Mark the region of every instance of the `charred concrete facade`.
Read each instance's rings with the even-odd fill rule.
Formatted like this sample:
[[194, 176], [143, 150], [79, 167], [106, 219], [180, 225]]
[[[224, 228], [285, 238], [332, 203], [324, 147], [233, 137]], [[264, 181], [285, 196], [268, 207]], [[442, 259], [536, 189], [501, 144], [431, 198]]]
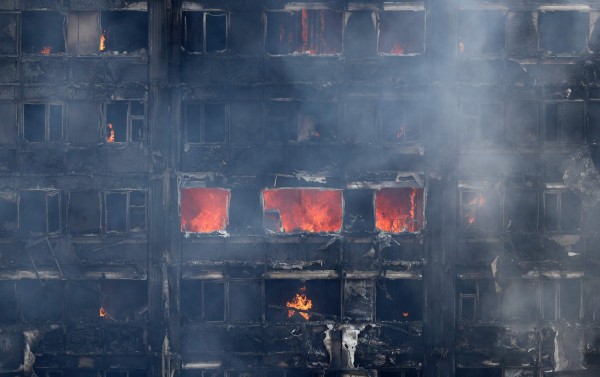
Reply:
[[356, 2], [221, 1], [86, 1], [0, 0], [0, 374], [48, 377], [204, 376], [275, 377], [335, 374], [379, 377], [454, 376], [540, 377], [544, 374], [593, 375], [600, 356], [600, 275], [597, 255], [600, 177], [595, 167], [600, 121], [600, 86], [597, 80], [600, 6], [597, 2], [493, 1]]

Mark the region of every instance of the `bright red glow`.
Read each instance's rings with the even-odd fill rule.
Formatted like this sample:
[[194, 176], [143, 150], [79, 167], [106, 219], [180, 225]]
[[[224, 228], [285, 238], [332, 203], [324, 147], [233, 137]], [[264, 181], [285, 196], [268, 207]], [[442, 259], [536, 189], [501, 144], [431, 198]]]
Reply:
[[338, 190], [306, 189], [271, 189], [263, 191], [264, 207], [264, 211], [278, 211], [281, 224], [280, 231], [288, 233], [297, 232], [310, 232], [314, 233], [323, 232], [336, 232], [340, 231], [342, 223], [342, 192]]
[[186, 232], [203, 233], [209, 233], [225, 229], [228, 222], [228, 211], [230, 196], [230, 191], [218, 188], [188, 188], [181, 190], [181, 230]]
[[376, 226], [379, 230], [393, 233], [416, 232], [422, 229], [423, 225], [423, 189], [417, 188], [385, 188], [376, 191]]

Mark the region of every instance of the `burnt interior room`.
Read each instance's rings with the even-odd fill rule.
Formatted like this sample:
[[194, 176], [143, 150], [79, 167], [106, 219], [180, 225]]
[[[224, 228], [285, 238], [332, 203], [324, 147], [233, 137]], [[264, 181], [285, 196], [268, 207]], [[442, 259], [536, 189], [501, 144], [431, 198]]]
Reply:
[[600, 159], [600, 4], [590, 0], [415, 0], [313, 1], [181, 0], [0, 0], [0, 377], [535, 377], [600, 375], [600, 248]]

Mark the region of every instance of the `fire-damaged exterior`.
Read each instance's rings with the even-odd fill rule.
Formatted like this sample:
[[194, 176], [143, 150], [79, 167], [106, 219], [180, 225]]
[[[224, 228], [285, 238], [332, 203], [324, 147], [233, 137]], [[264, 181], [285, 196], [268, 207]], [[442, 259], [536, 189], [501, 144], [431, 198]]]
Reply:
[[492, 377], [596, 376], [600, 362], [600, 268], [597, 254], [600, 220], [600, 174], [597, 169], [600, 132], [599, 4], [591, 1], [342, 1], [219, 0], [126, 2], [119, 0], [0, 0], [0, 375], [52, 377], [302, 377], [328, 375], [384, 377]]

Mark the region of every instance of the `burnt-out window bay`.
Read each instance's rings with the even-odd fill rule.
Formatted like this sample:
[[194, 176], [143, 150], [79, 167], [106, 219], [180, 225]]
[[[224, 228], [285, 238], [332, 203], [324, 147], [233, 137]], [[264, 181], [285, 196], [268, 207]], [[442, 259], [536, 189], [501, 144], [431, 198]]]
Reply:
[[579, 54], [587, 49], [587, 44], [589, 25], [589, 13], [585, 12], [571, 11], [540, 11], [538, 22], [539, 26], [539, 47], [553, 54]]
[[328, 55], [340, 53], [342, 49], [342, 31], [343, 13], [324, 9], [303, 9], [295, 11], [283, 12], [267, 12], [267, 34], [266, 45], [268, 54], [281, 55], [297, 53], [311, 55]]
[[422, 229], [424, 220], [424, 190], [421, 188], [383, 188], [375, 192], [375, 201], [376, 229], [383, 231], [393, 233], [416, 232]]
[[131, 232], [140, 232], [146, 230], [146, 192], [139, 190], [126, 191], [124, 190], [119, 190], [115, 191], [108, 191], [104, 193], [104, 224], [106, 232], [114, 232], [118, 233]]
[[405, 55], [418, 54], [423, 52], [425, 47], [425, 11], [387, 11], [379, 13], [379, 30], [378, 51], [381, 54], [398, 55]]
[[180, 299], [183, 318], [188, 321], [224, 321], [225, 317], [225, 283], [221, 281], [210, 281], [183, 279], [181, 283], [181, 294]]
[[498, 54], [503, 52], [505, 46], [506, 16], [505, 12], [489, 10], [464, 10], [459, 13], [459, 44], [461, 51], [466, 54], [488, 54], [493, 53]]
[[407, 101], [383, 101], [381, 109], [381, 140], [384, 142], [414, 142], [421, 139], [422, 115], [419, 104]]
[[120, 101], [107, 103], [105, 107], [105, 117], [106, 131], [105, 139], [107, 143], [139, 142], [144, 139], [145, 127], [145, 107], [143, 102], [135, 101]]
[[225, 103], [187, 103], [184, 107], [184, 121], [185, 141], [188, 143], [221, 143], [227, 141], [226, 116], [226, 108]]
[[0, 12], [0, 54], [14, 54], [17, 52], [18, 18], [18, 14], [11, 12]]
[[538, 230], [538, 195], [536, 191], [516, 190], [509, 190], [505, 192], [504, 199], [504, 227], [505, 231], [514, 232], [533, 232]]
[[183, 41], [185, 50], [189, 52], [201, 53], [222, 52], [227, 49], [228, 19], [229, 17], [227, 12], [219, 11], [200, 12], [194, 11], [184, 11], [182, 15], [183, 29]]
[[479, 232], [492, 233], [499, 232], [501, 228], [502, 216], [500, 196], [498, 192], [491, 190], [468, 190], [466, 189], [461, 191], [460, 201], [461, 205], [461, 229], [466, 232]]
[[23, 105], [23, 131], [24, 139], [28, 142], [58, 141], [62, 139], [63, 135], [63, 108], [62, 104], [54, 103], [27, 103]]
[[339, 317], [340, 313], [340, 282], [337, 280], [311, 280], [305, 281], [282, 279], [284, 280], [265, 280], [266, 321], [289, 322], [320, 321], [327, 320], [332, 320]]
[[561, 102], [559, 103], [544, 103], [544, 140], [546, 143], [559, 144], [579, 144], [583, 142], [584, 136], [584, 102]]
[[61, 196], [59, 191], [53, 190], [29, 190], [20, 192], [19, 209], [19, 214], [20, 230], [23, 235], [39, 235], [51, 233], [58, 233], [61, 229]]
[[21, 52], [29, 54], [36, 54], [49, 55], [65, 52], [64, 27], [64, 17], [61, 13], [54, 11], [25, 11], [21, 13]]
[[101, 25], [105, 46], [101, 51], [130, 52], [136, 52], [145, 51], [148, 46], [148, 12], [144, 11], [103, 11], [101, 14]]
[[581, 200], [577, 195], [572, 192], [566, 191], [549, 191], [544, 193], [544, 229], [547, 231], [576, 231], [580, 229], [582, 225], [582, 205]]
[[376, 297], [376, 319], [383, 321], [398, 321], [402, 322], [411, 321], [419, 321], [422, 319], [423, 287], [421, 280], [407, 279], [390, 280], [386, 279], [377, 282]]
[[271, 101], [268, 105], [268, 123], [270, 126], [270, 131], [274, 136], [274, 141], [289, 142], [327, 142], [335, 140], [337, 136], [337, 131], [338, 109], [337, 103], [327, 102], [276, 101]]

